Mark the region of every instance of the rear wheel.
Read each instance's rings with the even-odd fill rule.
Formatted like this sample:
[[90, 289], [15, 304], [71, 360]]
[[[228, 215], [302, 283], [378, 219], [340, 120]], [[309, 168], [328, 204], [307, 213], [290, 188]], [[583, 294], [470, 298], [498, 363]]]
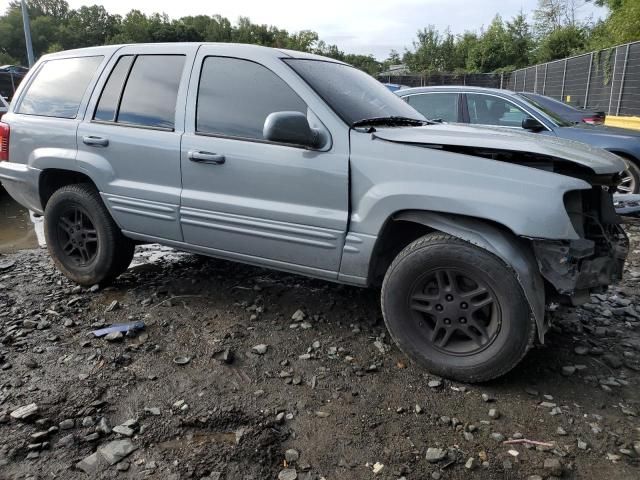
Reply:
[[382, 310], [388, 330], [400, 348], [414, 360], [432, 372], [442, 376], [465, 382], [487, 381], [507, 373], [522, 359], [533, 343], [536, 328], [525, 297], [512, 271], [498, 258], [486, 251], [460, 239], [439, 233], [425, 236], [412, 243], [398, 255], [386, 273], [382, 291]]
[[108, 283], [124, 271], [131, 262], [135, 245], [131, 240], [123, 236], [104, 205], [98, 193], [91, 184], [75, 184], [60, 188], [50, 197], [45, 210], [45, 235], [49, 251], [58, 269], [76, 283], [86, 286]]

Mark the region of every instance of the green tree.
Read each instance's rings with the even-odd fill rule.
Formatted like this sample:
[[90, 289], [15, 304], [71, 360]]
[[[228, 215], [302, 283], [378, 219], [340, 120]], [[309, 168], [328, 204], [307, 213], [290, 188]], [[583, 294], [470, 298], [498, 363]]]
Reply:
[[567, 57], [573, 55], [583, 52], [586, 46], [586, 34], [584, 29], [578, 26], [570, 25], [556, 29], [540, 40], [536, 57], [539, 62], [546, 62]]

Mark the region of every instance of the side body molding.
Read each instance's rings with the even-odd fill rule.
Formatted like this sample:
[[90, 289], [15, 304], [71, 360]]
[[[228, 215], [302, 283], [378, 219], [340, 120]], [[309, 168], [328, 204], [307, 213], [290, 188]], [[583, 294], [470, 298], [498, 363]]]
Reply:
[[545, 298], [544, 283], [532, 250], [523, 240], [492, 225], [471, 217], [457, 216], [424, 211], [404, 211], [393, 216], [394, 220], [404, 220], [422, 224], [464, 240], [488, 251], [497, 256], [513, 269], [528, 301], [537, 326], [539, 342], [544, 343], [544, 335], [548, 327], [545, 323]]

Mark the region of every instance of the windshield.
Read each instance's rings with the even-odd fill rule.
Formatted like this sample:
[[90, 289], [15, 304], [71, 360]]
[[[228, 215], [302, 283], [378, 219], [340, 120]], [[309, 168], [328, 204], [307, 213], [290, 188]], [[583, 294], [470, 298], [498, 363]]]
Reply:
[[569, 126], [573, 126], [574, 123], [566, 121], [561, 117], [551, 110], [535, 100], [524, 95], [518, 94], [518, 95], [523, 101], [527, 102], [546, 115], [554, 123], [558, 126], [563, 127]]
[[283, 60], [314, 89], [331, 108], [349, 125], [368, 119], [378, 119], [382, 117], [402, 117], [419, 121], [425, 121], [424, 117], [373, 77], [353, 67], [347, 65], [326, 61], [287, 58]]

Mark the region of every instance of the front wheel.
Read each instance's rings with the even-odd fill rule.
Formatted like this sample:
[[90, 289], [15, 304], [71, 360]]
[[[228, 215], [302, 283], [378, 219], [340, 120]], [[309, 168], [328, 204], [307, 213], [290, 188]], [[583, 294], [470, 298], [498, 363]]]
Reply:
[[53, 194], [46, 205], [44, 226], [47, 245], [51, 256], [58, 269], [71, 280], [83, 286], [89, 286], [97, 284], [107, 284], [125, 270], [132, 260], [135, 245], [131, 240], [123, 236], [104, 205], [98, 193], [91, 184], [73, 184], [61, 188]]
[[617, 192], [623, 194], [636, 194], [640, 193], [640, 168], [637, 163], [633, 160], [620, 155], [626, 165], [626, 168], [622, 175], [621, 181], [617, 188]]
[[398, 255], [386, 273], [382, 289], [382, 310], [388, 330], [400, 348], [415, 361], [437, 375], [465, 382], [487, 381], [505, 374], [519, 363], [533, 343], [536, 329], [527, 301], [513, 272], [499, 259], [485, 250], [452, 236], [435, 233], [421, 238], [409, 245]]

